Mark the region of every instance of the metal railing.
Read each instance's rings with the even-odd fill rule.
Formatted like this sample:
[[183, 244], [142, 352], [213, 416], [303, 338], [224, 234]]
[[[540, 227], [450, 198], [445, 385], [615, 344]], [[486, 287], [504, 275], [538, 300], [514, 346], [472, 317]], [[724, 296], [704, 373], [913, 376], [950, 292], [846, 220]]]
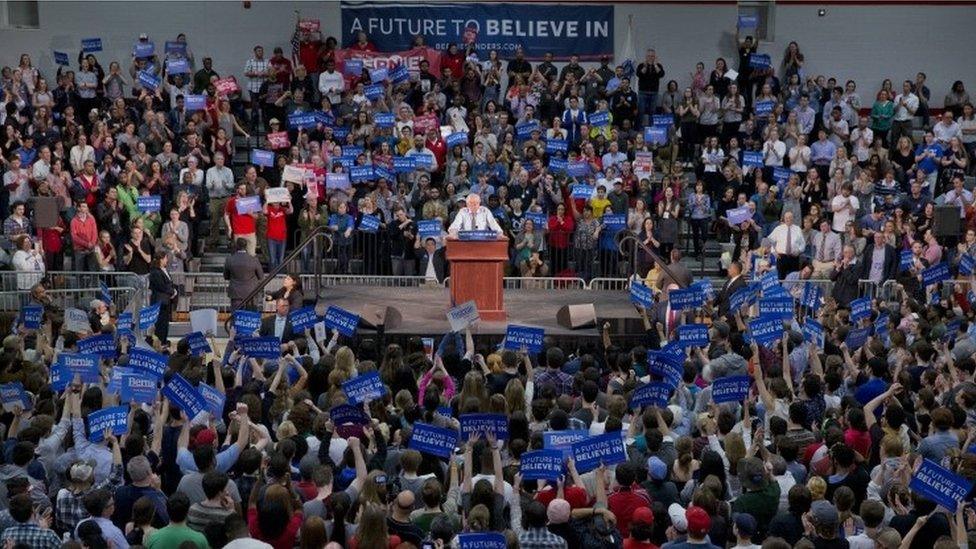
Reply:
[[43, 274], [12, 271], [0, 271], [0, 291], [12, 291], [27, 290], [21, 283], [25, 278], [38, 281], [45, 280], [47, 289], [71, 289], [82, 283], [97, 288], [101, 282], [110, 287], [116, 287], [129, 286], [138, 288], [145, 285], [141, 282], [137, 283], [133, 281], [144, 279], [129, 271], [49, 271]]
[[612, 278], [598, 277], [590, 280], [587, 289], [595, 291], [624, 291], [629, 290], [631, 279], [626, 278]]
[[503, 289], [508, 290], [583, 290], [587, 289], [587, 284], [584, 280], [579, 278], [541, 277], [503, 277]]
[[[56, 304], [63, 308], [74, 308], [90, 311], [90, 304], [93, 299], [103, 299], [102, 288], [95, 288], [65, 289], [50, 289], [45, 291]], [[142, 290], [132, 287], [109, 287], [108, 291], [111, 298], [110, 310], [113, 310], [116, 314], [125, 310], [132, 304], [137, 308], [141, 305]], [[0, 312], [7, 313], [15, 313], [30, 302], [31, 290], [10, 290], [8, 291], [0, 291]]]

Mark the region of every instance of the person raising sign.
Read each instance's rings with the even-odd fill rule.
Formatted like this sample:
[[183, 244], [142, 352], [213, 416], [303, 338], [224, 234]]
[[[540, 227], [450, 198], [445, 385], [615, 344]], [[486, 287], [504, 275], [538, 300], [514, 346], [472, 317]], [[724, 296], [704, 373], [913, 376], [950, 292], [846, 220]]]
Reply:
[[488, 208], [481, 206], [481, 197], [477, 194], [473, 193], [466, 196], [466, 207], [459, 211], [449, 228], [449, 233], [451, 237], [456, 238], [459, 231], [482, 230], [490, 230], [495, 232], [497, 236], [501, 236], [503, 231]]

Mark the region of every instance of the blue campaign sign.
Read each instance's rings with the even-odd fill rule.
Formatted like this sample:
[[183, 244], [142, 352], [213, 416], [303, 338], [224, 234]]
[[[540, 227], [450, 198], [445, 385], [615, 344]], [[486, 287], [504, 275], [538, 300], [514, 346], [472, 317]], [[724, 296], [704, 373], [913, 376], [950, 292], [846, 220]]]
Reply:
[[792, 318], [794, 311], [794, 301], [790, 296], [784, 297], [765, 297], [759, 300], [759, 314], [762, 316], [778, 316], [786, 318]]
[[145, 348], [136, 347], [129, 350], [129, 365], [133, 370], [150, 376], [156, 379], [161, 379], [168, 367], [168, 358], [164, 355]]
[[82, 339], [78, 341], [77, 346], [79, 353], [84, 354], [94, 354], [99, 356], [103, 359], [116, 357], [116, 346], [112, 334], [99, 334]]
[[702, 292], [706, 300], [713, 300], [715, 297], [715, 291], [710, 280], [703, 279], [694, 282], [690, 287], [695, 288], [699, 291]]
[[335, 123], [335, 119], [334, 115], [330, 112], [320, 111], [313, 111], [313, 115], [318, 123], [320, 123], [325, 126], [333, 126]]
[[114, 366], [111, 371], [111, 376], [106, 387], [106, 392], [115, 395], [119, 395], [121, 391], [123, 379], [126, 376], [138, 375], [131, 367]]
[[383, 84], [378, 83], [376, 84], [372, 84], [364, 88], [364, 96], [371, 101], [375, 101], [380, 99], [385, 95], [385, 90]]
[[156, 323], [158, 319], [160, 311], [160, 304], [158, 303], [140, 309], [138, 321], [140, 330], [145, 330]]
[[965, 478], [931, 460], [926, 458], [912, 476], [909, 487], [913, 491], [954, 513], [958, 504], [964, 501], [972, 489], [972, 483]]
[[779, 166], [774, 168], [773, 173], [773, 179], [777, 184], [781, 184], [789, 179], [793, 173], [789, 168]]
[[380, 227], [380, 218], [374, 215], [363, 215], [360, 221], [358, 229], [362, 232], [367, 233], [377, 233]]
[[241, 215], [252, 213], [260, 212], [262, 208], [261, 200], [260, 196], [255, 195], [235, 198], [235, 207], [238, 214]]
[[584, 177], [588, 175], [590, 171], [590, 165], [585, 161], [568, 162], [566, 170], [568, 176], [573, 177]]
[[768, 54], [764, 54], [752, 53], [749, 58], [749, 66], [752, 68], [769, 68], [771, 65], [771, 59]]
[[750, 390], [752, 380], [749, 374], [723, 377], [715, 380], [712, 385], [712, 400], [717, 404], [728, 402], [743, 402], [748, 395]]
[[193, 94], [184, 96], [185, 103], [185, 107], [187, 111], [201, 111], [206, 109], [206, 96], [202, 95], [191, 95]]
[[148, 90], [153, 91], [159, 88], [161, 81], [159, 77], [148, 71], [143, 70], [139, 73], [137, 78], [139, 83]]
[[261, 315], [259, 312], [246, 310], [235, 310], [233, 313], [233, 324], [235, 332], [238, 337], [251, 335], [260, 328], [261, 320]]
[[389, 74], [390, 79], [393, 84], [399, 84], [408, 81], [410, 76], [409, 70], [405, 65], [401, 64], [392, 69], [392, 70]]
[[558, 480], [563, 471], [563, 452], [558, 449], [546, 449], [523, 453], [520, 460], [520, 471], [524, 480]]
[[914, 263], [914, 256], [911, 250], [905, 250], [900, 253], [900, 258], [899, 269], [903, 271], [908, 270], [912, 268]]
[[543, 344], [544, 334], [544, 329], [540, 328], [509, 324], [506, 330], [506, 334], [504, 344], [504, 349], [519, 350], [524, 346], [529, 353], [535, 354], [541, 352]]
[[332, 172], [326, 174], [326, 186], [328, 189], [337, 190], [349, 189], [351, 186], [350, 178], [348, 173], [342, 173]]
[[740, 310], [740, 308], [746, 305], [751, 305], [755, 303], [758, 297], [755, 288], [746, 286], [733, 293], [729, 300], [729, 309], [732, 314]]
[[133, 315], [131, 311], [127, 311], [120, 314], [117, 319], [116, 328], [120, 335], [125, 335], [132, 332], [133, 324]]
[[646, 384], [639, 387], [632, 393], [629, 405], [631, 409], [638, 409], [645, 406], [665, 407], [669, 399], [674, 388], [669, 382], [661, 381]]
[[852, 352], [861, 348], [865, 343], [871, 334], [872, 328], [871, 326], [856, 328], [850, 330], [845, 341], [849, 350]]
[[924, 269], [921, 274], [923, 286], [927, 287], [950, 279], [949, 265], [945, 262], [943, 262]]
[[51, 366], [50, 375], [50, 385], [52, 390], [56, 392], [61, 392], [65, 390], [72, 381], [72, 375], [67, 369], [57, 364]]
[[496, 532], [490, 532], [472, 533], [462, 533], [458, 534], [458, 543], [459, 549], [506, 549], [508, 545], [505, 537], [502, 533]]
[[541, 230], [546, 228], [548, 221], [546, 214], [543, 212], [530, 211], [532, 212], [524, 212], [524, 220], [528, 221], [532, 221], [535, 230]]
[[105, 282], [100, 280], [99, 283], [100, 295], [100, 299], [106, 303], [107, 305], [112, 303], [112, 298], [108, 287]]
[[476, 40], [479, 51], [514, 52], [517, 47], [524, 48], [526, 58], [530, 60], [542, 59], [545, 53], [551, 52], [556, 60], [568, 60], [571, 55], [578, 55], [584, 60], [596, 60], [602, 55], [613, 55], [614, 33], [614, 10], [612, 5], [585, 5], [566, 3], [555, 6], [517, 3], [418, 3], [350, 2], [341, 4], [341, 43], [353, 42], [358, 32], [366, 32], [378, 51], [389, 52], [408, 50], [412, 47], [412, 35], [424, 35], [427, 46], [445, 52], [450, 44], [466, 44], [465, 35], [470, 27], [477, 30]]
[[968, 254], [964, 254], [960, 257], [959, 266], [959, 273], [963, 275], [968, 275], [973, 274], [974, 270], [976, 267], [976, 258]]
[[480, 433], [482, 439], [485, 439], [488, 433], [493, 433], [497, 440], [507, 440], [509, 436], [508, 429], [508, 418], [503, 414], [494, 414], [471, 413], [460, 415], [459, 419], [460, 423], [460, 428], [463, 440], [468, 440], [473, 433]]
[[642, 282], [636, 280], [631, 283], [630, 290], [630, 299], [632, 303], [647, 308], [651, 307], [654, 302], [652, 290]]
[[759, 151], [743, 151], [743, 159], [742, 163], [744, 167], [763, 167], [764, 164], [763, 153]]
[[29, 329], [39, 329], [43, 315], [43, 308], [39, 305], [29, 305], [21, 308], [21, 318], [24, 328]]
[[358, 77], [361, 75], [363, 68], [363, 59], [357, 59], [353, 58], [351, 59], [346, 59], [343, 64], [343, 74], [347, 76], [351, 76]]
[[361, 425], [368, 425], [371, 420], [361, 406], [349, 404], [340, 404], [329, 409], [329, 415], [334, 425], [352, 424]]
[[319, 123], [315, 114], [311, 112], [300, 112], [296, 111], [288, 115], [287, 120], [288, 126], [293, 129], [308, 129], [317, 127], [318, 123]]
[[743, 29], [756, 29], [758, 26], [758, 16], [754, 15], [738, 15], [738, 19], [737, 24], [738, 28]]
[[735, 226], [747, 221], [753, 217], [752, 212], [748, 206], [743, 206], [736, 208], [727, 210], [725, 216], [729, 223], [731, 225]]
[[141, 41], [134, 44], [133, 49], [133, 53], [135, 57], [143, 58], [152, 56], [155, 52], [155, 46], [153, 42], [141, 42]]
[[546, 143], [546, 147], [545, 152], [548, 154], [554, 154], [559, 153], [566, 154], [568, 151], [568, 141], [564, 139], [549, 139]]
[[418, 168], [417, 167], [416, 156], [395, 156], [393, 159], [393, 168], [396, 173], [408, 173]]
[[458, 232], [458, 239], [462, 241], [493, 241], [497, 239], [498, 235], [492, 230], [486, 230], [462, 230]]
[[207, 404], [207, 409], [217, 418], [221, 417], [223, 412], [226, 400], [226, 396], [214, 387], [213, 387], [201, 382], [197, 388], [200, 395]]
[[191, 333], [186, 336], [187, 342], [190, 348], [190, 354], [193, 356], [201, 356], [212, 351], [211, 346], [202, 332], [197, 331]]
[[208, 409], [207, 403], [197, 390], [184, 377], [179, 374], [174, 374], [170, 381], [162, 388], [162, 395], [184, 412], [188, 418], [193, 418], [201, 412]]
[[279, 338], [274, 336], [258, 337], [242, 338], [238, 342], [243, 355], [253, 358], [276, 359], [280, 358], [281, 354], [281, 342]]
[[759, 278], [760, 286], [764, 294], [770, 289], [779, 285], [779, 280], [776, 271], [768, 271]]
[[669, 291], [669, 302], [673, 310], [682, 311], [680, 310], [695, 309], [701, 307], [704, 303], [704, 296], [702, 292], [695, 288], [687, 288], [685, 289], [674, 289]]
[[888, 334], [889, 328], [889, 315], [886, 313], [878, 316], [873, 323], [873, 327], [875, 336], [880, 337], [884, 337]]
[[568, 168], [568, 162], [566, 159], [553, 157], [549, 159], [548, 170], [555, 174], [563, 174], [567, 172]]
[[374, 124], [379, 128], [391, 128], [395, 126], [395, 114], [390, 112], [381, 112], [374, 115]]
[[809, 282], [805, 284], [800, 305], [809, 309], [814, 312], [819, 310], [823, 302], [823, 294], [822, 289], [817, 285]]
[[653, 145], [663, 145], [667, 143], [668, 137], [668, 128], [663, 126], [658, 126], [649, 126], [644, 128], [644, 141]]
[[453, 429], [442, 428], [419, 422], [414, 425], [408, 448], [443, 458], [449, 458], [453, 453], [458, 441], [459, 433]]
[[437, 238], [441, 236], [442, 230], [442, 224], [440, 220], [434, 219], [429, 220], [422, 220], [417, 222], [418, 234], [421, 239], [431, 238]]
[[297, 332], [303, 332], [314, 328], [314, 324], [318, 322], [318, 317], [313, 306], [308, 306], [289, 312], [289, 320], [291, 321], [293, 330]]
[[[962, 319], [957, 317], [945, 323], [945, 332], [941, 339], [945, 342], [949, 342], [955, 339], [961, 325]], [[887, 326], [884, 333], [887, 334]], [[877, 332], [878, 326], [875, 326]]]
[[172, 59], [167, 62], [167, 72], [174, 75], [191, 73], [188, 60], [183, 58], [178, 58], [176, 59]]
[[387, 393], [387, 388], [381, 379], [378, 371], [374, 371], [365, 374], [361, 374], [342, 383], [342, 388], [348, 399], [351, 404], [357, 404], [381, 397]]
[[871, 313], [871, 299], [867, 297], [856, 299], [850, 302], [850, 319], [854, 322], [859, 322], [859, 321], [870, 317]]
[[354, 166], [351, 168], [349, 173], [350, 179], [353, 183], [368, 181], [374, 178], [373, 169], [372, 165], [362, 165], [358, 166]]
[[86, 53], [100, 52], [103, 48], [101, 38], [86, 38], [81, 40], [82, 51]]
[[617, 232], [626, 228], [627, 222], [627, 214], [619, 214], [605, 213], [601, 219], [606, 230], [615, 234]]
[[166, 41], [164, 45], [164, 49], [165, 53], [169, 54], [173, 54], [181, 56], [186, 56], [187, 43], [180, 41]]
[[151, 404], [156, 400], [159, 391], [158, 384], [158, 380], [152, 377], [139, 374], [122, 375], [120, 382], [120, 398], [122, 402], [133, 402]]
[[670, 114], [664, 114], [660, 115], [652, 115], [652, 124], [653, 126], [666, 128], [674, 125], [674, 116]]
[[755, 114], [759, 116], [767, 116], [771, 114], [775, 105], [775, 101], [771, 100], [766, 100], [762, 101], [755, 102]]
[[347, 137], [350, 132], [350, 127], [346, 126], [335, 126], [331, 128], [333, 132], [333, 137], [337, 140], [343, 140]]
[[763, 291], [763, 298], [792, 298], [791, 294], [788, 292], [786, 290], [781, 284], [778, 283], [774, 285]]
[[822, 348], [825, 342], [825, 335], [823, 327], [820, 323], [808, 317], [804, 322], [802, 329], [804, 340]]
[[572, 198], [577, 199], [583, 199], [588, 200], [593, 196], [595, 191], [595, 187], [584, 184], [578, 183], [573, 185], [571, 190]]
[[53, 54], [54, 60], [57, 65], [68, 66], [70, 63], [69, 57], [67, 53], [58, 51], [54, 51]]
[[707, 347], [709, 340], [708, 327], [704, 324], [687, 324], [679, 326], [677, 330], [678, 334], [678, 339], [681, 345], [686, 348], [691, 347]]
[[350, 337], [354, 335], [357, 329], [359, 321], [359, 315], [348, 311], [337, 306], [332, 305], [327, 310], [325, 317], [325, 326], [337, 330], [340, 334]]
[[588, 117], [590, 125], [594, 127], [602, 127], [608, 125], [610, 122], [610, 113], [606, 111], [599, 111], [591, 114]]
[[2, 402], [4, 409], [8, 411], [13, 411], [14, 407], [18, 405], [24, 410], [31, 409], [31, 400], [21, 382], [18, 381], [0, 385], [0, 402]]
[[128, 416], [129, 406], [121, 405], [93, 411], [87, 416], [89, 435], [88, 437], [91, 442], [97, 443], [103, 441], [105, 437], [105, 431], [108, 430], [114, 435], [118, 436], [124, 434], [128, 429]]
[[448, 135], [446, 140], [449, 147], [452, 148], [456, 146], [463, 146], [467, 145], [468, 141], [468, 137], [467, 133], [463, 132], [455, 132]]
[[648, 351], [648, 362], [651, 373], [662, 378], [674, 388], [680, 383], [683, 373], [683, 369], [684, 357], [675, 357], [662, 351]]
[[602, 463], [606, 465], [613, 465], [628, 460], [622, 432], [611, 432], [606, 434], [587, 438], [572, 445], [572, 454], [578, 473], [584, 473], [596, 469]]
[[519, 139], [526, 139], [530, 138], [533, 131], [542, 131], [537, 120], [531, 120], [526, 122], [521, 123], [516, 126], [516, 133]]
[[269, 167], [274, 167], [274, 153], [271, 151], [259, 149], [251, 149], [250, 162], [256, 166]]
[[567, 456], [572, 444], [585, 439], [589, 437], [589, 430], [562, 430], [560, 431], [547, 431], [543, 432], [543, 448], [549, 450], [559, 450]]
[[370, 82], [378, 83], [387, 80], [389, 77], [389, 70], [384, 67], [377, 68], [369, 70]]
[[158, 213], [161, 209], [161, 196], [157, 195], [145, 195], [137, 197], [137, 207], [140, 212], [145, 213]]
[[374, 179], [379, 180], [393, 181], [396, 177], [394, 173], [386, 167], [378, 165], [374, 165], [373, 168]]
[[752, 339], [759, 345], [769, 345], [784, 335], [783, 320], [781, 317], [761, 317], [753, 319], [749, 322], [749, 332]]
[[98, 383], [101, 378], [99, 368], [100, 356], [96, 354], [82, 354], [60, 353], [57, 359], [57, 365], [66, 369], [70, 374], [73, 380], [78, 375], [82, 383]]

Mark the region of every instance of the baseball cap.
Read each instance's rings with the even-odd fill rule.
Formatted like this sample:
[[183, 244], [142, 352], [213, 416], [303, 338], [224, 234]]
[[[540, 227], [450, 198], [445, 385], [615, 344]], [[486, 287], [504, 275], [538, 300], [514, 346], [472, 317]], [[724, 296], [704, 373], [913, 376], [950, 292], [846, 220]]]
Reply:
[[652, 510], [647, 507], [639, 507], [633, 512], [631, 520], [631, 527], [638, 525], [652, 526], [653, 524], [654, 516]]
[[744, 537], [751, 537], [755, 534], [757, 527], [757, 521], [750, 513], [735, 513], [732, 518], [735, 525], [738, 531], [738, 535]]
[[711, 525], [711, 520], [708, 514], [703, 508], [695, 506], [691, 506], [687, 509], [685, 514], [688, 526], [687, 528], [689, 533], [699, 537], [708, 533]]
[[547, 518], [551, 524], [560, 524], [568, 522], [571, 514], [571, 508], [569, 503], [566, 499], [558, 498], [550, 502], [547, 508]]
[[83, 461], [75, 463], [69, 468], [68, 479], [77, 483], [83, 483], [91, 480], [94, 470], [93, 466], [87, 462]]
[[839, 522], [839, 516], [836, 507], [831, 503], [825, 500], [814, 501], [811, 507], [811, 512], [814, 524], [818, 526], [828, 526], [833, 525], [835, 528]]
[[202, 430], [197, 433], [194, 439], [196, 446], [212, 445], [216, 438], [216, 433], [211, 429], [207, 428]]
[[677, 503], [672, 503], [668, 509], [668, 514], [672, 525], [678, 532], [683, 533], [688, 532], [688, 522], [685, 509]]
[[647, 466], [651, 479], [656, 480], [663, 480], [667, 475], [667, 466], [658, 456], [651, 456], [647, 461]]

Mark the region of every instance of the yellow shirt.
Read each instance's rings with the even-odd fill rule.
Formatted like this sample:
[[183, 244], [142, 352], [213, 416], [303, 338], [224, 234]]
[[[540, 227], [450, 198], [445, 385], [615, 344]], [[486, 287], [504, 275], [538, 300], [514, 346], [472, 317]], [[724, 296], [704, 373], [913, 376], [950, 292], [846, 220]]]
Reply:
[[589, 203], [593, 210], [593, 216], [596, 218], [602, 217], [606, 209], [610, 207], [611, 203], [608, 199], [605, 198], [601, 199], [598, 197], [591, 198]]

